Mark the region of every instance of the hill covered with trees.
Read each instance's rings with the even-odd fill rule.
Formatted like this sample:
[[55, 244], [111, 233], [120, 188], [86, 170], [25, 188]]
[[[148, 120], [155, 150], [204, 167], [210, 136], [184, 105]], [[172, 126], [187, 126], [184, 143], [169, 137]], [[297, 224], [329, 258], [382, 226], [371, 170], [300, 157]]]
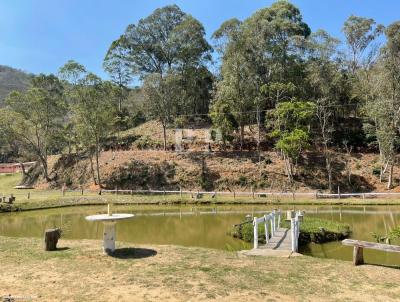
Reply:
[[[270, 6], [259, 10], [244, 20], [232, 19], [225, 21], [212, 35], [212, 41], [208, 42], [202, 22], [173, 5], [157, 9], [150, 15], [127, 27], [116, 40], [112, 42], [103, 62], [104, 70], [111, 76], [109, 81], [102, 80], [76, 61], [70, 61], [61, 67], [57, 75], [40, 75], [33, 78], [30, 89], [25, 92], [13, 92], [6, 98], [6, 108], [1, 109], [0, 138], [3, 160], [18, 159], [36, 160], [40, 163], [43, 179], [54, 184], [56, 178], [65, 180], [66, 169], [59, 170], [52, 164], [49, 171], [49, 158], [56, 154], [64, 159], [57, 165], [76, 167], [79, 162], [87, 162], [86, 169], [93, 183], [99, 186], [114, 186], [109, 181], [102, 156], [104, 151], [116, 152], [160, 149], [165, 152], [198, 151], [196, 146], [203, 144], [202, 152], [207, 151], [205, 156], [192, 158], [193, 165], [217, 149], [224, 158], [245, 158], [251, 155], [252, 167], [260, 177], [270, 169], [265, 165], [269, 158], [279, 158], [280, 165], [275, 166], [285, 178], [285, 184], [280, 188], [296, 188], [296, 184], [316, 175], [324, 178], [320, 188], [331, 191], [344, 182], [339, 175], [346, 174], [349, 190], [352, 182], [352, 158], [370, 153], [375, 159], [359, 162], [390, 190], [399, 185], [396, 179], [400, 131], [400, 21], [382, 25], [367, 17], [349, 16], [342, 28], [345, 40], [340, 41], [322, 29], [312, 32], [298, 8], [287, 1], [278, 1]], [[128, 172], [123, 171], [125, 185], [137, 186], [138, 165], [120, 162], [124, 166], [129, 166]], [[216, 179], [204, 177], [212, 172], [205, 163], [196, 174], [203, 188]], [[144, 135], [150, 130], [145, 127], [159, 127], [159, 135], [156, 140], [154, 134]], [[363, 184], [362, 178], [357, 189], [372, 190], [374, 186]], [[163, 167], [170, 167], [176, 159], [166, 158]], [[214, 63], [219, 65], [218, 73], [212, 73], [209, 68]], [[203, 128], [202, 142], [193, 134]], [[132, 129], [146, 121], [154, 121], [144, 127]], [[176, 178], [174, 185], [181, 186], [186, 183]], [[212, 61], [213, 50], [218, 54], [217, 62]], [[137, 89], [130, 88], [133, 82], [142, 84]], [[180, 129], [193, 131], [185, 135]], [[240, 167], [239, 160], [230, 163]], [[240, 178], [240, 172], [232, 177]]]
[[13, 90], [19, 91], [23, 91], [27, 90], [30, 85], [30, 81], [32, 76], [22, 71], [13, 68], [8, 66], [0, 65], [0, 107], [4, 105], [4, 100], [10, 92], [15, 91]]

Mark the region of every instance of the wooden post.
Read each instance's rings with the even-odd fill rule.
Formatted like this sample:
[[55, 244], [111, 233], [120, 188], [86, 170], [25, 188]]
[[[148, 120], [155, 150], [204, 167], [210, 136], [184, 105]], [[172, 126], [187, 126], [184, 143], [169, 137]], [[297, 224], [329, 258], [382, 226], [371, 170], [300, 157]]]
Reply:
[[47, 229], [45, 232], [45, 236], [44, 240], [45, 244], [45, 251], [53, 251], [57, 249], [57, 246], [58, 240], [61, 236], [61, 230], [57, 228], [55, 229]]
[[28, 192], [27, 200], [28, 199], [29, 201], [30, 197], [30, 192]]
[[236, 194], [234, 190], [233, 195], [235, 201], [236, 198]]
[[318, 192], [316, 190], [315, 194], [315, 198], [317, 201], [318, 197]]
[[363, 248], [359, 246], [355, 245], [353, 251], [353, 263], [355, 266], [359, 265], [364, 264], [363, 253]]
[[340, 190], [340, 186], [338, 186], [338, 198], [341, 199]]

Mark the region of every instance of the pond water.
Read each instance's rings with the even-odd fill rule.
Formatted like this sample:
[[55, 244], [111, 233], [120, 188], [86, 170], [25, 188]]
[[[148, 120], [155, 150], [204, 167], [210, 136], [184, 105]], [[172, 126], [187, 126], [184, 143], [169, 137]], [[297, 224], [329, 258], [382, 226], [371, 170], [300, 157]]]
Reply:
[[[233, 238], [227, 234], [234, 224], [243, 221], [248, 214], [258, 216], [273, 209], [273, 207], [263, 206], [252, 207], [248, 206], [189, 207], [179, 207], [139, 206], [116, 206], [113, 212], [133, 213], [137, 215], [134, 219], [118, 222], [117, 227], [117, 241], [123, 241], [135, 244], [171, 244], [187, 246], [195, 246], [229, 250], [251, 249], [252, 245]], [[93, 206], [91, 207], [77, 207], [14, 213], [8, 213], [0, 214], [0, 235], [18, 237], [42, 237], [45, 228], [62, 227], [64, 239], [102, 239], [103, 224], [85, 221], [85, 216], [107, 212], [105, 207]], [[389, 231], [400, 224], [400, 206], [369, 206], [365, 207], [349, 206], [296, 206], [296, 209], [305, 210], [307, 215], [335, 221], [341, 221], [350, 225], [352, 232], [351, 238], [369, 241], [373, 241], [372, 232], [384, 235]], [[300, 252], [313, 256], [348, 260], [352, 260], [352, 248], [343, 246], [338, 241], [324, 244], [311, 244], [301, 247]], [[383, 252], [371, 250], [364, 250], [365, 262], [389, 265], [400, 265], [400, 254]], [[293, 209], [293, 206], [280, 206], [282, 210]]]

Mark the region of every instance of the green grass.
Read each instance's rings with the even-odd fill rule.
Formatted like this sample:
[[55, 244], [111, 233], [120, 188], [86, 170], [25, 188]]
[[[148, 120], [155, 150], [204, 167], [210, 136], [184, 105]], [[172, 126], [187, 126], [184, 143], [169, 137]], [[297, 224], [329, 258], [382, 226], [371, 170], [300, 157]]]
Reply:
[[13, 188], [19, 184], [21, 180], [22, 176], [23, 175], [19, 173], [15, 173], [13, 174], [0, 174], [0, 193], [5, 193], [10, 191], [14, 191], [14, 189]]
[[[320, 232], [320, 228], [324, 228], [327, 232], [337, 233], [341, 233], [346, 231], [349, 227], [348, 225], [340, 222], [322, 219], [314, 217], [305, 217], [304, 216], [303, 221], [300, 225], [300, 231], [310, 233], [316, 233]], [[289, 228], [290, 227], [289, 223], [285, 221], [282, 226]]]

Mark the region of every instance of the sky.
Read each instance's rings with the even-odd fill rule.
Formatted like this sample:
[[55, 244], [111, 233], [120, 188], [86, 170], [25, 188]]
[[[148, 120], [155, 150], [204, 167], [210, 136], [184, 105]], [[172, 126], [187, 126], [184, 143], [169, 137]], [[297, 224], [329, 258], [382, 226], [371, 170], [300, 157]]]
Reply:
[[[184, 11], [190, 14], [203, 23], [208, 40], [212, 34], [224, 21], [233, 17], [244, 20], [257, 10], [271, 5], [275, 1], [269, 0], [178, 0], [174, 1], [156, 0], [6, 0], [0, 0], [0, 65], [6, 65], [32, 73], [56, 73], [63, 64], [72, 59], [82, 64], [89, 70], [104, 78], [108, 78], [102, 68], [102, 62], [105, 54], [112, 41], [118, 38], [124, 31], [128, 24], [135, 24], [141, 19], [152, 13], [156, 8], [171, 4], [176, 4]], [[293, 4], [300, 8], [304, 20], [314, 31], [321, 28], [326, 30], [333, 36], [343, 39], [341, 29], [345, 20], [352, 14], [375, 19], [379, 23], [387, 25], [400, 19], [400, 0], [292, 0]]]

